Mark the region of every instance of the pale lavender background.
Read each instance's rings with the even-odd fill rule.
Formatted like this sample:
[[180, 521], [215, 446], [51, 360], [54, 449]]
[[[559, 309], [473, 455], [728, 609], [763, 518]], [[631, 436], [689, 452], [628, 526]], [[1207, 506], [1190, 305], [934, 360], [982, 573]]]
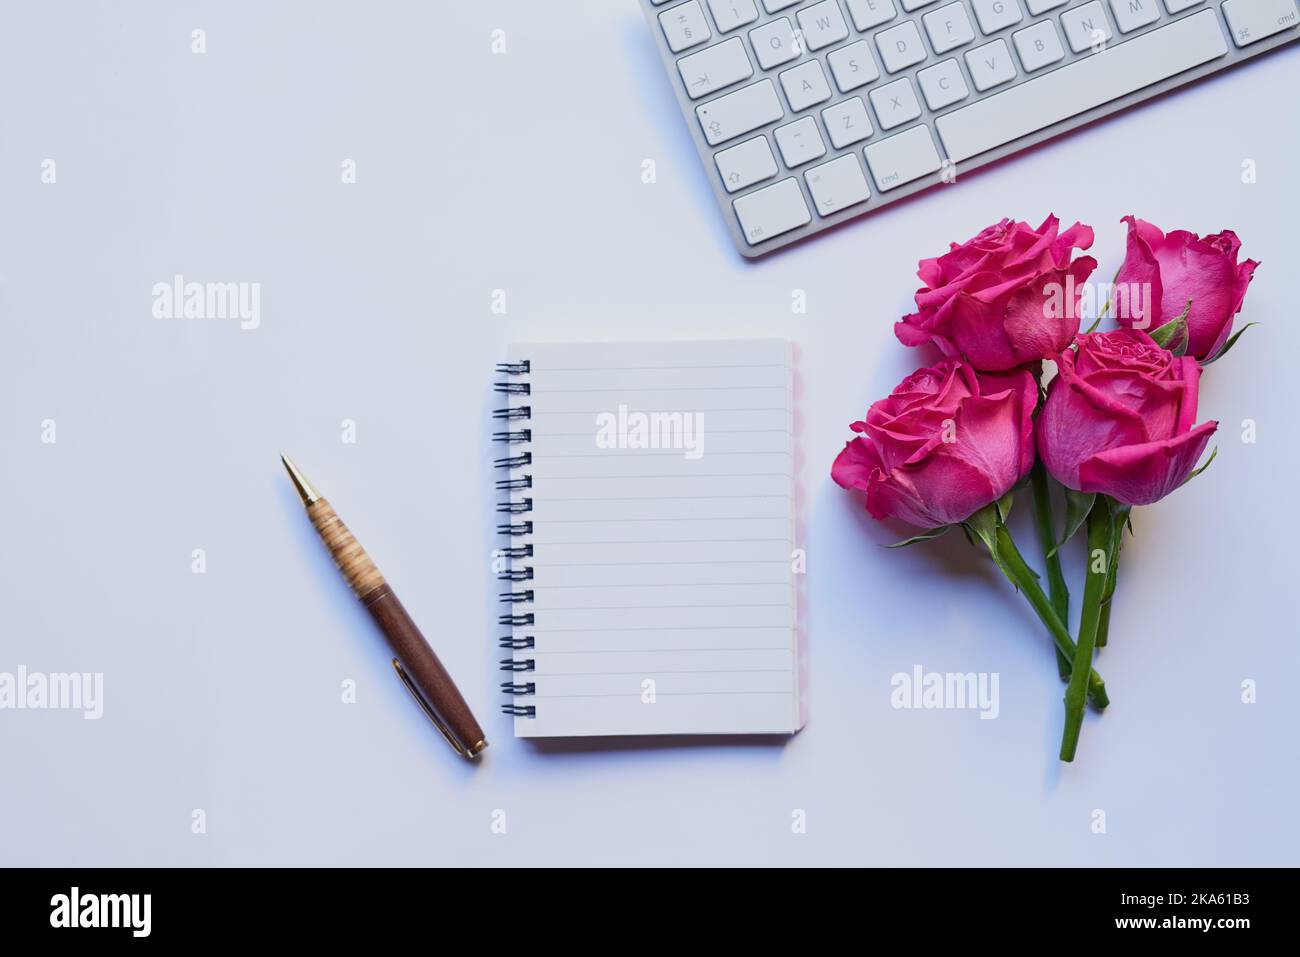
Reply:
[[[1288, 99], [1300, 83], [1300, 50], [1292, 49], [770, 260], [747, 267], [732, 250], [635, 3], [55, 3], [9, 1], [0, 13], [0, 245], [0, 502], [0, 669], [104, 671], [107, 711], [97, 724], [70, 712], [0, 712], [0, 864], [1292, 864], [1299, 863], [1295, 593], [1296, 351], [1297, 128]], [[800, 345], [812, 720], [793, 741], [539, 748], [513, 739], [498, 709], [488, 457], [489, 371], [511, 338], [791, 336]], [[890, 325], [908, 306], [916, 260], [1004, 215], [1038, 219], [1049, 211], [1096, 224], [1102, 277], [1119, 265], [1125, 212], [1201, 232], [1236, 226], [1260, 268], [1246, 317], [1265, 322], [1204, 379], [1203, 410], [1224, 423], [1213, 469], [1172, 500], [1137, 514], [1103, 667], [1116, 705], [1103, 719], [1088, 718], [1077, 766], [1057, 766], [1061, 690], [1048, 649], [1022, 602], [959, 541], [899, 553], [826, 474], [850, 422], [919, 360], [896, 343]], [[312, 534], [276, 458], [293, 453], [367, 544], [464, 688], [494, 742], [478, 768], [456, 760], [396, 683], [378, 640]], [[262, 282], [262, 328], [152, 319], [150, 286], [178, 271], [193, 279]], [[920, 663], [930, 670], [999, 671], [1002, 716], [891, 710], [888, 676]], [[489, 293], [508, 290], [509, 316], [490, 315]], [[1259, 704], [1239, 703], [1241, 679], [1258, 680]], [[359, 682], [359, 704], [338, 703], [343, 678]], [[207, 549], [207, 576], [190, 574], [191, 549]], [[190, 834], [191, 809], [207, 809], [208, 834]], [[492, 29], [507, 31], [508, 55], [489, 54]], [[358, 444], [340, 443], [341, 419], [358, 421]], [[208, 53], [190, 53], [190, 30], [207, 29]], [[57, 419], [58, 445], [38, 441], [45, 417]], [[359, 183], [339, 183], [343, 159], [357, 160]], [[793, 289], [808, 291], [808, 314], [790, 314]], [[39, 182], [44, 158], [57, 160], [58, 185]], [[1242, 419], [1257, 420], [1258, 444], [1240, 443]], [[658, 184], [640, 183], [642, 159], [658, 162]], [[1108, 834], [1090, 833], [1092, 809], [1107, 811]], [[1257, 160], [1259, 183], [1240, 183], [1243, 159]], [[807, 810], [808, 834], [791, 834], [793, 808]], [[508, 834], [489, 832], [495, 808], [507, 810]]]

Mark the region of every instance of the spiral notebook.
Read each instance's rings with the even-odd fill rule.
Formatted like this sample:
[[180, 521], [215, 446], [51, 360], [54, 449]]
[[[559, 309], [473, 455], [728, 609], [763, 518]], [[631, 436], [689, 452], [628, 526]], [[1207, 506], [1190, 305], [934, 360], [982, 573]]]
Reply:
[[711, 734], [792, 734], [804, 724], [796, 593], [793, 352], [788, 340], [633, 343], [517, 344], [498, 368], [496, 391], [508, 397], [508, 407], [497, 410], [499, 525], [498, 573], [510, 590], [502, 593], [504, 691], [516, 736]]

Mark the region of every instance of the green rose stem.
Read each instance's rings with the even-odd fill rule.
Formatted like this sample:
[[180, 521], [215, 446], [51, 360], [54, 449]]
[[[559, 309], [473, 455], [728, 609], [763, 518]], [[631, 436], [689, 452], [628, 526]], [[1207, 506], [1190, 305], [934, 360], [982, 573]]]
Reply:
[[[1071, 662], [1077, 659], [1075, 645], [1067, 629], [1039, 584], [1037, 575], [1024, 560], [1004, 523], [1004, 518], [1010, 506], [1010, 495], [1002, 501], [987, 506], [962, 523], [970, 534], [982, 542], [992, 558], [1008, 579], [1024, 596], [1052, 637], [1056, 646]], [[1104, 682], [1095, 669], [1088, 668], [1086, 682], [1086, 695], [1099, 711], [1109, 704]]]
[[[1088, 551], [1087, 568], [1078, 637], [1070, 680], [1065, 693], [1065, 722], [1059, 758], [1069, 763], [1075, 756], [1082, 725], [1087, 684], [1086, 676], [1090, 671], [1101, 615], [1103, 597], [1110, 574], [1115, 525], [1109, 498], [1099, 494], [1087, 519]], [[1103, 564], [1099, 570], [1096, 556], [1099, 550]]]
[[1124, 530], [1132, 507], [1113, 503], [1113, 548], [1111, 553], [1107, 577], [1103, 594], [1096, 644], [1099, 649], [1107, 645], [1113, 597], [1117, 582], [1118, 564], [1122, 549]]
[[[1036, 461], [1031, 474], [1037, 530], [1045, 560], [1051, 604], [1061, 622], [1068, 622], [1069, 595], [1058, 552], [1047, 472], [1041, 461]], [[1059, 675], [1064, 681], [1071, 673], [1071, 661], [1058, 646], [1056, 654]]]

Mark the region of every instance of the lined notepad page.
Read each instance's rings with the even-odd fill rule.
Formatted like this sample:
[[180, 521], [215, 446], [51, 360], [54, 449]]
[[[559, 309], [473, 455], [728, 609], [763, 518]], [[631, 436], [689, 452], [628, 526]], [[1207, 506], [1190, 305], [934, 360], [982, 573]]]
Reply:
[[510, 629], [519, 643], [531, 637], [533, 646], [511, 652], [524, 670], [509, 676], [530, 692], [509, 698], [511, 704], [533, 707], [534, 716], [514, 718], [516, 736], [793, 733], [800, 725], [795, 585], [791, 562], [795, 544], [792, 346], [787, 340], [519, 345], [510, 348], [511, 362], [529, 361], [529, 395], [511, 395], [511, 406], [528, 406], [531, 440], [510, 450], [531, 452], [531, 463], [512, 472], [533, 477], [531, 487], [510, 492], [514, 503], [531, 499], [532, 510], [509, 518], [532, 521], [532, 533], [509, 540], [510, 545], [533, 545], [532, 557], [514, 559], [513, 567], [532, 567], [533, 579], [512, 584], [515, 592], [532, 591], [532, 601], [509, 606], [510, 611], [534, 616], [532, 624]]

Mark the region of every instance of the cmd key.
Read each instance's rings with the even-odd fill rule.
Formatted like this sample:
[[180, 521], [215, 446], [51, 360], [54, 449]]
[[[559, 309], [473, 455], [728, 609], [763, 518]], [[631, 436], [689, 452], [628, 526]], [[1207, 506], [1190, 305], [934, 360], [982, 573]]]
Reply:
[[1239, 47], [1245, 47], [1287, 30], [1296, 28], [1300, 23], [1295, 0], [1227, 0], [1222, 7], [1235, 43]]

